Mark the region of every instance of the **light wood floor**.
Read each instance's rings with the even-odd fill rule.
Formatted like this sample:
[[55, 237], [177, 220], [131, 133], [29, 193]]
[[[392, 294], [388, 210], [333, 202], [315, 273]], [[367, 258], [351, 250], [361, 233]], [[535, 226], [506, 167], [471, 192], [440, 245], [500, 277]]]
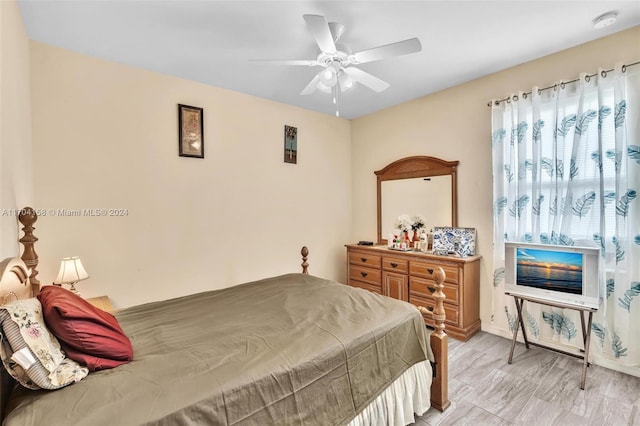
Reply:
[[507, 364], [511, 340], [487, 333], [481, 332], [465, 343], [450, 338], [449, 365], [449, 399], [453, 405], [443, 413], [431, 409], [415, 422], [415, 426], [456, 425], [506, 425], [513, 424], [536, 425], [640, 425], [640, 378], [631, 376], [592, 364], [588, 369], [585, 391], [579, 388], [582, 366], [582, 360], [540, 348], [532, 347], [527, 351], [522, 343], [517, 345], [512, 364]]

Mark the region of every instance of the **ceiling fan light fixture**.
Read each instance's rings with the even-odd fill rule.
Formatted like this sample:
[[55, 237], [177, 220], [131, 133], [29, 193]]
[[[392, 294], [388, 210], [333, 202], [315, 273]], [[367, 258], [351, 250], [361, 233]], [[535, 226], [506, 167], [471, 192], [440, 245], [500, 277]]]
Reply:
[[353, 79], [343, 73], [341, 73], [341, 74], [338, 78], [339, 85], [342, 92], [343, 92], [347, 91], [353, 87], [354, 83]]
[[331, 87], [326, 85], [322, 81], [318, 81], [316, 86], [318, 90], [319, 90], [326, 93], [331, 93]]
[[321, 73], [321, 83], [322, 83], [329, 87], [333, 87], [337, 82], [337, 75], [336, 70], [332, 67], [328, 67], [323, 71]]

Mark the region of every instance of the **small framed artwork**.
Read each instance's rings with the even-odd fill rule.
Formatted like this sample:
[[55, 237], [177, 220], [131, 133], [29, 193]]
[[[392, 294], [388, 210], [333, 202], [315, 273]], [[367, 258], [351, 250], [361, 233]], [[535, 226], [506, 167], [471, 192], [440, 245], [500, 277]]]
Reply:
[[200, 108], [186, 105], [178, 104], [179, 138], [179, 156], [186, 157], [204, 158], [203, 117], [203, 108]]
[[297, 129], [298, 128], [286, 125], [284, 127], [284, 162], [296, 164], [297, 162]]

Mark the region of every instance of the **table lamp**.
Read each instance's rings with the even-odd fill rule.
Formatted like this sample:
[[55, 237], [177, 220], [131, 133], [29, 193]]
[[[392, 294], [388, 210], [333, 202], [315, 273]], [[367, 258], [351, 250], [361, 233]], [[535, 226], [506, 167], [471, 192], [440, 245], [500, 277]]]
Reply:
[[76, 256], [77, 257], [66, 257], [62, 259], [58, 275], [54, 282], [56, 284], [70, 284], [70, 292], [79, 293], [75, 287], [75, 284], [90, 277], [82, 265], [80, 258]]

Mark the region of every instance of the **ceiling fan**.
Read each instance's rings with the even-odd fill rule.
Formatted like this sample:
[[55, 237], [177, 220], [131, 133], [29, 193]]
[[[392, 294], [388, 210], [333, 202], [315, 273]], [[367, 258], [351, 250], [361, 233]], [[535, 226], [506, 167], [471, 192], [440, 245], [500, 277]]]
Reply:
[[350, 89], [357, 82], [377, 92], [381, 92], [390, 87], [388, 83], [354, 66], [391, 57], [414, 53], [421, 51], [421, 44], [418, 38], [413, 38], [353, 53], [345, 46], [337, 43], [344, 31], [344, 25], [334, 22], [328, 23], [325, 16], [305, 14], [303, 17], [311, 34], [314, 38], [319, 48], [320, 52], [315, 59], [305, 60], [253, 60], [257, 61], [268, 62], [284, 65], [311, 66], [319, 66], [323, 67], [300, 93], [307, 96], [318, 90], [333, 94], [333, 102], [336, 106], [336, 115], [340, 116], [337, 108], [339, 93]]

